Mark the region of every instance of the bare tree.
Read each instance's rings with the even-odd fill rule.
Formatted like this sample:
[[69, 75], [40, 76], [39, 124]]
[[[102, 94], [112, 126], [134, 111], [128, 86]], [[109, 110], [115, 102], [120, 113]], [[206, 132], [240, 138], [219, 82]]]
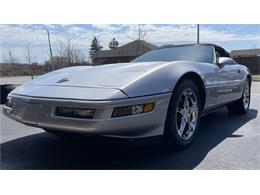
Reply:
[[25, 59], [27, 63], [27, 64], [31, 65], [31, 78], [33, 79], [34, 70], [32, 69], [34, 68], [32, 62], [33, 58], [32, 53], [32, 47], [31, 43], [27, 43], [27, 45], [25, 47]]
[[70, 65], [72, 64], [72, 54], [73, 50], [72, 39], [71, 37], [67, 37], [67, 38], [64, 43], [61, 43], [62, 47], [62, 56], [66, 57], [67, 61], [67, 64]]
[[33, 59], [32, 54], [32, 47], [31, 43], [27, 43], [27, 45], [25, 47], [25, 59], [28, 64], [31, 64], [32, 62], [32, 57]]
[[5, 63], [2, 67], [1, 65], [1, 71], [2, 71], [4, 75], [8, 75], [9, 73], [14, 75], [18, 74], [17, 73], [14, 67], [15, 66], [16, 60], [14, 56], [14, 53], [12, 48], [7, 48], [7, 56], [5, 56], [5, 60], [4, 60], [6, 64]]
[[76, 49], [74, 48], [73, 39], [71, 37], [67, 37], [65, 41], [63, 40], [62, 42], [60, 39], [59, 43], [58, 56], [59, 57], [63, 59], [66, 59], [67, 64], [65, 65], [69, 66], [74, 65], [78, 65], [84, 62], [85, 60], [85, 58], [81, 51], [82, 50]]
[[80, 64], [84, 62], [85, 60], [85, 58], [83, 54], [80, 50], [76, 49], [73, 49], [71, 54], [72, 62], [77, 65], [78, 64]]
[[133, 36], [134, 37], [128, 37], [133, 40], [137, 40], [138, 41], [137, 44], [136, 55], [138, 56], [140, 55], [140, 51], [142, 51], [142, 48], [139, 47], [141, 47], [140, 42], [145, 40], [147, 36], [147, 35], [150, 31], [151, 30], [147, 29], [145, 24], [138, 24], [136, 31]]
[[151, 30], [148, 30], [146, 29], [144, 24], [139, 24], [138, 27], [138, 40], [145, 40], [145, 39], [147, 35], [147, 33]]
[[13, 50], [11, 48], [7, 48], [8, 54], [8, 62], [11, 66], [12, 65], [15, 63], [15, 59], [13, 54]]
[[145, 24], [138, 24], [137, 26], [136, 33], [135, 31], [133, 36], [127, 36], [132, 40], [145, 40], [147, 36], [147, 34], [151, 31], [147, 29]]

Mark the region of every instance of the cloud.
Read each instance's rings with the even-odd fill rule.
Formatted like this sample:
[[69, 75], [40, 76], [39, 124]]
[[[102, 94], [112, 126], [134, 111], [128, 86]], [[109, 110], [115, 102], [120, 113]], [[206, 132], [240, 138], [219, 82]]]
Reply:
[[[48, 58], [48, 42], [46, 30], [49, 29], [51, 35], [51, 39], [54, 55], [57, 53], [60, 41], [64, 41], [68, 37], [72, 38], [74, 48], [79, 49], [87, 56], [90, 43], [93, 37], [96, 36], [104, 47], [106, 50], [110, 41], [114, 37], [119, 41], [120, 45], [127, 43], [138, 37], [138, 30], [139, 26], [135, 24], [108, 24], [76, 25], [61, 24], [57, 25], [51, 24], [45, 25], [38, 24], [36, 25], [0, 25], [0, 48], [2, 55], [0, 58], [1, 63], [6, 57], [8, 48], [12, 49], [15, 56], [19, 61], [24, 62], [24, 48], [26, 44], [31, 43], [33, 48], [34, 55], [39, 62], [42, 62]], [[161, 45], [164, 44], [184, 42], [196, 42], [196, 25], [163, 25], [149, 24], [141, 27], [147, 32], [145, 40], [152, 43]], [[204, 42], [219, 43], [225, 41], [238, 41], [247, 40], [256, 41], [260, 40], [260, 35], [241, 33], [229, 30], [217, 30], [206, 25], [202, 25], [200, 32], [201, 41]]]

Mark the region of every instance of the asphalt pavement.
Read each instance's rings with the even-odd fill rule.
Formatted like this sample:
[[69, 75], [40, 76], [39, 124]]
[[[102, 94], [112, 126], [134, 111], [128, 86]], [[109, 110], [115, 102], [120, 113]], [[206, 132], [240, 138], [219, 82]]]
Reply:
[[236, 116], [230, 115], [225, 108], [203, 117], [200, 124], [200, 128], [193, 146], [181, 151], [175, 150], [167, 150], [159, 144], [155, 143], [137, 144], [129, 140], [96, 138], [92, 137], [67, 139], [62, 139], [36, 128], [29, 127], [9, 119], [0, 114], [1, 126], [0, 136], [1, 164], [1, 169], [76, 169], [93, 170], [116, 169], [131, 170], [178, 169], [260, 169], [260, 118], [259, 114], [260, 106], [260, 82], [253, 83], [251, 107], [247, 115]]

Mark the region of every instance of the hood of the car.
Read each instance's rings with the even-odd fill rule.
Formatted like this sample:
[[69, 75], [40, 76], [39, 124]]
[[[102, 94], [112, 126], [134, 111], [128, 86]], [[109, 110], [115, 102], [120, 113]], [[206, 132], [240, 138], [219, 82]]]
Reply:
[[45, 86], [60, 86], [81, 87], [104, 88], [116, 88], [120, 89], [124, 86], [133, 81], [141, 77], [164, 63], [165, 62], [147, 62], [143, 63], [122, 63], [106, 65], [94, 66], [82, 66], [66, 68], [51, 72], [26, 83], [24, 85]]
[[[172, 92], [173, 89], [179, 78], [184, 74], [192, 71], [200, 74], [199, 68], [203, 67], [206, 71], [214, 67], [206, 63], [198, 63], [186, 61], [177, 61], [175, 62], [153, 62], [131, 63], [122, 63], [97, 66], [83, 66], [66, 68], [51, 72], [26, 83], [22, 86], [27, 86], [26, 89], [33, 87], [38, 89], [43, 86], [47, 91], [48, 87], [54, 91], [58, 91], [65, 88], [80, 88], [81, 92], [85, 87], [89, 93], [96, 93], [94, 89], [98, 89], [98, 91], [105, 90], [109, 93], [108, 97], [119, 98], [113, 94], [115, 91], [119, 91], [131, 98], [132, 97], [137, 97]], [[77, 93], [73, 95], [77, 97]]]

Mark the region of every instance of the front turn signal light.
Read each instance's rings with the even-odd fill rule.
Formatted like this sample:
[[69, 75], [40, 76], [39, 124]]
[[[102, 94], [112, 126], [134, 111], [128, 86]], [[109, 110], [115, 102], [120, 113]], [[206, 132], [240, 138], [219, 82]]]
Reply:
[[144, 113], [151, 112], [152, 111], [154, 107], [154, 103], [148, 103], [144, 105], [143, 113], [144, 111]]
[[124, 116], [140, 114], [145, 113], [151, 112], [152, 111], [154, 107], [154, 103], [145, 103], [147, 104], [143, 104], [128, 106], [115, 108], [113, 112], [112, 117], [120, 117]]

